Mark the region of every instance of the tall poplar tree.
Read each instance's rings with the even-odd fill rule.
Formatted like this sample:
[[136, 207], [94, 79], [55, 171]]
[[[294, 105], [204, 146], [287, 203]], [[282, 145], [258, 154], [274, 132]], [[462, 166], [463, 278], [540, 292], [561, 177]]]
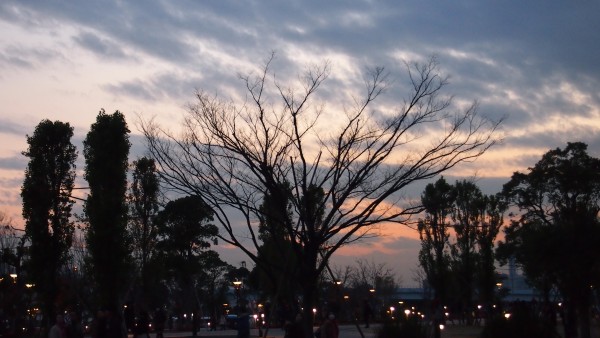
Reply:
[[97, 287], [97, 294], [100, 305], [111, 310], [117, 310], [122, 292], [128, 277], [130, 241], [127, 232], [127, 205], [126, 200], [127, 184], [128, 155], [130, 150], [129, 131], [123, 114], [118, 111], [112, 114], [107, 114], [101, 110], [84, 141], [85, 169], [85, 178], [89, 185], [90, 190], [84, 208], [88, 223], [86, 238], [92, 275]]
[[148, 294], [148, 285], [149, 275], [148, 262], [155, 248], [157, 235], [157, 228], [154, 220], [159, 208], [158, 202], [159, 186], [159, 182], [158, 175], [155, 163], [153, 159], [143, 157], [133, 162], [133, 181], [130, 188], [129, 200], [130, 210], [130, 232], [132, 236], [133, 248], [134, 256], [140, 272], [140, 282], [142, 298], [143, 303]]
[[[470, 315], [473, 307], [473, 296], [475, 284], [475, 275], [478, 256], [476, 245], [476, 237], [482, 214], [485, 208], [484, 196], [475, 183], [464, 180], [455, 182], [454, 189], [455, 198], [452, 212], [453, 228], [455, 232], [456, 241], [451, 247], [451, 255], [453, 259], [454, 269], [457, 280], [459, 294], [458, 295], [463, 311]], [[467, 316], [467, 320], [469, 325], [473, 319], [471, 316]]]
[[418, 225], [418, 229], [422, 245], [419, 255], [419, 261], [425, 272], [428, 280], [434, 291], [434, 298], [442, 302], [446, 302], [446, 285], [448, 284], [449, 268], [449, 231], [451, 227], [450, 216], [454, 200], [453, 195], [453, 186], [447, 183], [445, 179], [442, 177], [433, 184], [428, 184], [421, 196], [421, 202], [425, 211], [425, 219], [419, 221]]
[[74, 224], [71, 220], [73, 201], [70, 197], [74, 184], [75, 174], [75, 161], [77, 157], [76, 147], [71, 143], [73, 129], [69, 124], [58, 121], [43, 120], [36, 127], [33, 136], [27, 136], [28, 150], [22, 153], [29, 159], [21, 192], [23, 207], [22, 211], [25, 222], [26, 235], [30, 240], [28, 272], [36, 286], [36, 291], [40, 294], [43, 301], [43, 310], [47, 318], [52, 318], [57, 309], [53, 307], [58, 292], [57, 281], [58, 272], [66, 260], [72, 243], [74, 228]]

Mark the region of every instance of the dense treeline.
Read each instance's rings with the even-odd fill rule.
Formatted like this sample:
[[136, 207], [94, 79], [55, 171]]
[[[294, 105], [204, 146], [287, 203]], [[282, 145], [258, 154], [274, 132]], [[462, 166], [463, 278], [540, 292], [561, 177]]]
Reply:
[[[555, 324], [560, 311], [565, 337], [589, 337], [593, 304], [597, 304], [600, 266], [600, 251], [597, 246], [600, 241], [600, 159], [589, 156], [586, 144], [578, 142], [546, 152], [537, 164], [526, 173], [516, 172], [497, 195], [485, 196], [473, 182], [462, 181], [450, 185], [443, 177], [427, 186], [421, 197], [425, 215], [418, 227], [422, 244], [419, 261], [437, 304], [451, 304], [471, 323], [475, 304], [480, 304], [489, 317], [493, 315], [492, 304], [500, 304], [502, 279], [495, 271], [495, 261], [506, 264], [512, 259], [522, 269], [529, 284], [541, 293], [541, 311], [524, 315], [544, 324], [539, 326], [545, 330]], [[496, 244], [496, 237], [504, 225], [504, 238]], [[511, 212], [506, 223], [503, 217], [510, 207]], [[557, 311], [557, 302], [562, 304]]]
[[507, 208], [499, 196], [487, 196], [471, 181], [457, 181], [453, 186], [442, 177], [435, 182], [427, 185], [421, 197], [421, 201], [426, 215], [418, 224], [422, 247], [419, 254], [419, 262], [425, 273], [428, 283], [433, 291], [433, 297], [437, 304], [454, 304], [453, 308], [464, 315], [467, 322], [472, 322], [472, 310], [476, 304], [483, 305], [490, 309], [497, 298], [496, 283], [500, 282], [495, 272], [494, 242], [503, 223], [503, 215]]
[[[132, 317], [167, 306], [181, 312], [215, 312], [217, 305], [225, 302], [225, 293], [229, 282], [226, 275], [233, 268], [210, 249], [218, 230], [210, 224], [212, 212], [198, 196], [190, 196], [166, 201], [160, 191], [160, 179], [153, 159], [143, 157], [129, 163], [129, 130], [123, 114], [118, 111], [110, 115], [101, 110], [84, 141], [85, 170], [84, 177], [87, 186], [75, 187], [77, 150], [71, 142], [73, 128], [66, 122], [44, 120], [39, 123], [33, 135], [27, 137], [29, 148], [23, 153], [29, 160], [22, 187], [23, 211], [25, 231], [20, 237], [6, 219], [2, 222], [2, 264], [13, 266], [15, 287], [19, 296], [11, 312], [3, 308], [3, 316], [27, 312], [35, 319], [30, 309], [36, 309], [43, 319], [41, 326], [48, 328], [54, 321], [55, 315], [68, 311], [92, 316], [95, 310], [101, 309], [122, 317], [121, 321], [130, 321]], [[76, 201], [83, 201], [83, 213], [75, 217], [72, 210]], [[213, 308], [199, 308], [209, 303]], [[123, 314], [123, 305], [130, 309]]]

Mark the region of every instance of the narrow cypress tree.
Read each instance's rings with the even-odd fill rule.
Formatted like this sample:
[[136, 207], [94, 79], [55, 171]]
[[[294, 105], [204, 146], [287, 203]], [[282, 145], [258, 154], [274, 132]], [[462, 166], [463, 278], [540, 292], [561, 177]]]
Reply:
[[124, 115], [118, 111], [110, 115], [101, 110], [84, 141], [85, 171], [85, 178], [89, 185], [90, 190], [84, 208], [88, 223], [86, 239], [92, 276], [96, 284], [99, 305], [113, 311], [118, 310], [120, 303], [120, 298], [127, 283], [130, 258], [130, 240], [127, 233], [127, 205], [126, 201], [128, 157], [130, 147], [129, 132]]
[[37, 126], [32, 136], [27, 136], [28, 150], [22, 154], [29, 158], [21, 193], [26, 234], [31, 242], [29, 253], [28, 272], [36, 286], [36, 290], [42, 299], [45, 318], [54, 318], [55, 310], [54, 305], [58, 291], [57, 280], [59, 270], [65, 262], [72, 243], [74, 224], [71, 219], [73, 202], [70, 197], [74, 185], [75, 173], [76, 147], [70, 142], [73, 135], [73, 128], [66, 122], [43, 120]]

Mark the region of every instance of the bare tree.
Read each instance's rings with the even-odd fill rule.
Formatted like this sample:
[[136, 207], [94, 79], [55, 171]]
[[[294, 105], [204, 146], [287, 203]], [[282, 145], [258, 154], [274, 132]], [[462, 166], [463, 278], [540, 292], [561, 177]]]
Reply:
[[[25, 245], [27, 239], [23, 231], [14, 227], [12, 218], [8, 216], [5, 212], [0, 211], [0, 275], [16, 272], [20, 276], [20, 272]], [[21, 231], [21, 235], [17, 234]]]
[[[286, 196], [292, 204], [279, 222], [270, 222], [269, 232], [278, 233], [284, 229], [300, 265], [306, 335], [312, 324], [311, 310], [315, 299], [314, 286], [330, 258], [339, 248], [366, 235], [375, 226], [384, 222], [402, 224], [422, 208], [415, 205], [401, 205], [403, 190], [411, 183], [432, 178], [462, 162], [476, 159], [497, 141], [496, 132], [499, 122], [490, 122], [478, 116], [475, 103], [459, 113], [450, 113], [451, 99], [439, 95], [448, 81], [438, 73], [437, 60], [431, 59], [427, 64], [407, 64], [411, 92], [401, 105], [392, 112], [381, 111], [375, 102], [388, 87], [388, 75], [382, 67], [371, 70], [365, 81], [365, 92], [331, 120], [316, 95], [330, 73], [330, 64], [309, 68], [299, 79], [302, 83], [299, 89], [282, 85], [274, 76], [271, 83], [271, 57], [258, 76], [241, 76], [248, 98], [241, 104], [200, 91], [184, 122], [182, 135], [170, 133], [151, 121], [142, 121], [141, 127], [147, 139], [150, 154], [157, 162], [162, 177], [169, 188], [181, 193], [199, 195], [215, 210], [215, 220], [224, 231], [220, 235], [223, 241], [239, 248], [259, 265], [269, 265], [259, 259], [256, 253], [259, 246], [258, 225], [267, 223], [261, 205], [265, 196]], [[291, 189], [283, 189], [288, 183]]]

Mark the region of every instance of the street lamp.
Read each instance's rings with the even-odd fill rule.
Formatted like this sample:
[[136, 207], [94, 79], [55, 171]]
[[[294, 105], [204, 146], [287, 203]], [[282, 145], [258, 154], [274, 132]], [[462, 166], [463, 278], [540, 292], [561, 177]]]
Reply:
[[236, 296], [236, 307], [238, 308], [238, 312], [242, 309], [240, 308], [241, 298], [241, 290], [242, 282], [238, 280], [237, 280], [233, 282], [234, 287]]

